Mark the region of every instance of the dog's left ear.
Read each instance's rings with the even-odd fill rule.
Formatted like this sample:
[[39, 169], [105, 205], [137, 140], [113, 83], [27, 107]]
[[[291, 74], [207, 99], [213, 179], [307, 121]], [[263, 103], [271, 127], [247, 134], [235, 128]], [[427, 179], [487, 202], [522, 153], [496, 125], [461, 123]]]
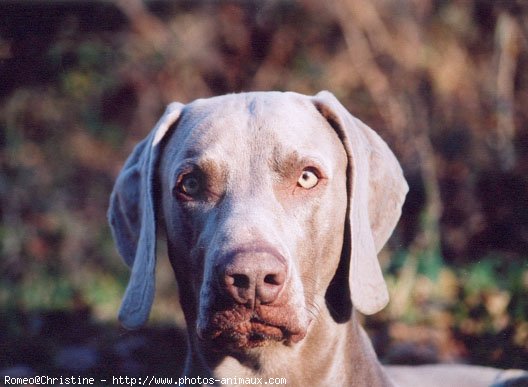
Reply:
[[323, 91], [312, 98], [314, 105], [334, 129], [342, 142], [348, 156], [347, 177], [347, 188], [349, 200], [346, 229], [350, 230], [350, 261], [349, 284], [353, 305], [363, 314], [373, 314], [382, 309], [388, 302], [389, 298], [387, 289], [378, 260], [377, 255], [390, 236], [401, 214], [401, 210], [408, 188], [398, 161], [387, 145], [372, 129], [350, 114], [331, 92]]
[[154, 196], [154, 186], [155, 168], [159, 157], [161, 141], [172, 124], [176, 122], [180, 115], [184, 105], [177, 103], [172, 103], [167, 108], [165, 112], [152, 131], [142, 142], [138, 144], [127, 160], [116, 181], [110, 200], [108, 216], [113, 236], [120, 254], [132, 271], [119, 314], [119, 319], [126, 328], [134, 329], [144, 324], [148, 318], [153, 301], [155, 290], [156, 234], [156, 226]]

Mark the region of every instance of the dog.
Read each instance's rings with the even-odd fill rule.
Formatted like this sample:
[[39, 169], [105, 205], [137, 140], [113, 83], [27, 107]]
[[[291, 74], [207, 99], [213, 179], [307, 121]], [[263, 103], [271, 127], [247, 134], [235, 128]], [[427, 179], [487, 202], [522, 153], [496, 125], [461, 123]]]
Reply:
[[168, 253], [179, 287], [181, 304], [187, 324], [188, 347], [185, 374], [190, 383], [243, 385], [247, 378], [259, 378], [261, 382], [283, 378], [291, 386], [442, 386], [482, 386], [500, 382], [504, 375], [500, 370], [468, 367], [386, 367], [381, 365], [365, 332], [358, 322], [357, 314], [375, 314], [387, 304], [389, 297], [377, 256], [396, 226], [408, 188], [398, 161], [387, 145], [372, 129], [349, 113], [333, 94], [324, 90], [313, 97], [290, 92], [258, 92], [234, 94], [196, 100], [189, 104], [171, 103], [148, 137], [135, 148], [118, 177], [110, 199], [109, 220], [118, 251], [132, 270], [119, 314], [120, 321], [126, 328], [133, 329], [143, 325], [148, 318], [154, 295], [157, 228], [162, 229], [167, 237]]

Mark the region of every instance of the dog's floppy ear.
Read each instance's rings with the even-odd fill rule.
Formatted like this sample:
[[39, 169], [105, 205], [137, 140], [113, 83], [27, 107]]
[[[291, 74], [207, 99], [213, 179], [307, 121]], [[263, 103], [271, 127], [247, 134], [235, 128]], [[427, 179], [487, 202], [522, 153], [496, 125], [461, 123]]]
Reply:
[[118, 251], [132, 271], [119, 314], [119, 319], [126, 328], [130, 329], [139, 328], [148, 318], [154, 297], [155, 283], [156, 239], [156, 224], [153, 185], [157, 161], [159, 157], [161, 141], [171, 125], [175, 123], [180, 115], [184, 105], [177, 103], [172, 103], [167, 108], [165, 112], [152, 131], [142, 142], [138, 144], [127, 160], [116, 181], [110, 200], [108, 215], [113, 237], [116, 243]]
[[387, 303], [389, 298], [387, 289], [378, 260], [377, 255], [391, 234], [400, 216], [402, 207], [408, 187], [399, 164], [394, 155], [387, 145], [372, 129], [350, 114], [331, 92], [323, 91], [313, 97], [313, 102], [318, 110], [336, 131], [345, 148], [348, 157], [347, 176], [347, 188], [349, 201], [347, 218], [348, 224], [346, 229], [350, 230], [350, 261], [349, 284], [353, 305], [363, 314], [373, 314], [382, 309]]

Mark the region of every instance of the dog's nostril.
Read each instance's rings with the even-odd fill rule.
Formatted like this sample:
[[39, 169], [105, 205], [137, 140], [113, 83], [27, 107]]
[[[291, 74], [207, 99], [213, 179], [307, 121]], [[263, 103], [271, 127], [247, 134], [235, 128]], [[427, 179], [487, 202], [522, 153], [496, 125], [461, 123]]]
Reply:
[[269, 274], [265, 275], [265, 276], [263, 280], [264, 284], [276, 286], [280, 287], [284, 284], [286, 275], [284, 271], [279, 270], [274, 273]]
[[243, 274], [233, 274], [232, 276], [231, 274], [232, 281], [232, 285], [237, 288], [239, 288], [248, 289], [250, 285], [250, 280], [248, 276]]
[[269, 274], [264, 277], [264, 283], [272, 285], [280, 285], [280, 283], [278, 280], [277, 276], [274, 274]]

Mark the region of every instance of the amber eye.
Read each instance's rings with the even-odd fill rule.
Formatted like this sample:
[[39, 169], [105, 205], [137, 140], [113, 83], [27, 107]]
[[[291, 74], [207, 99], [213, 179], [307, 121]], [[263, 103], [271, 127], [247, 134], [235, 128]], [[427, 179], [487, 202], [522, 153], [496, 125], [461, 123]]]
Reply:
[[315, 172], [311, 169], [304, 169], [301, 174], [297, 182], [299, 186], [306, 189], [310, 189], [314, 187], [318, 184], [319, 180], [319, 179]]
[[190, 173], [183, 176], [178, 184], [177, 188], [179, 192], [184, 194], [188, 196], [194, 196], [198, 194], [202, 188], [200, 179], [192, 173]]

